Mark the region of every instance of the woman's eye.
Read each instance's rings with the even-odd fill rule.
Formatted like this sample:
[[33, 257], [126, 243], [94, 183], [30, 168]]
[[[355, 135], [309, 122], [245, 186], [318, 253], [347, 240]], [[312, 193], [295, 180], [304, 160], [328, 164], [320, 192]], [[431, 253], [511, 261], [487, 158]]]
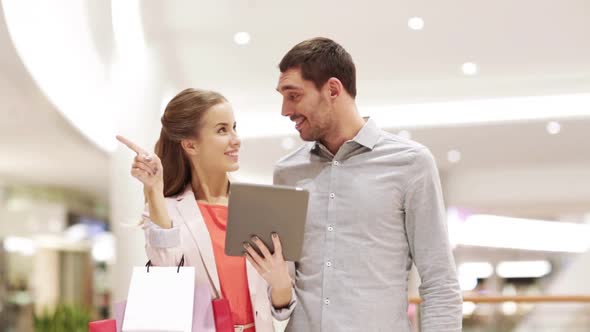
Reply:
[[226, 132], [226, 128], [224, 126], [222, 129], [221, 127], [218, 131], [218, 133], [225, 133]]

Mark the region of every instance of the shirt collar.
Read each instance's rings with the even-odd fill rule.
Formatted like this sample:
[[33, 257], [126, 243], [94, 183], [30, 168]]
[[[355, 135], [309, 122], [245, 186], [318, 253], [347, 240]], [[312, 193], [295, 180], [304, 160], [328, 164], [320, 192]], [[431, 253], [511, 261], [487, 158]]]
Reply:
[[[365, 124], [357, 134], [351, 141], [355, 142], [372, 150], [377, 143], [381, 134], [379, 129], [375, 121], [369, 117], [364, 117]], [[315, 152], [322, 148], [327, 150], [320, 141], [316, 141], [310, 144], [310, 151]]]
[[372, 150], [377, 143], [379, 139], [381, 133], [379, 128], [374, 120], [369, 118], [370, 117], [365, 117], [365, 124], [357, 134], [353, 140], [359, 144], [364, 146]]

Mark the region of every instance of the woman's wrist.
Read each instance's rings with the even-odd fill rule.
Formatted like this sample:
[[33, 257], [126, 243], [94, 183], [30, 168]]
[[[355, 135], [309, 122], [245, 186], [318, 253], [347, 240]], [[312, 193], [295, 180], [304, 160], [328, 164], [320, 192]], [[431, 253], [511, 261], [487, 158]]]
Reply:
[[292, 300], [292, 286], [284, 288], [277, 288], [271, 287], [271, 300], [273, 308], [279, 309], [288, 307]]
[[163, 198], [163, 185], [161, 184], [156, 184], [150, 187], [144, 187], [144, 194], [148, 200], [149, 201], [154, 199]]
[[162, 228], [167, 229], [172, 228], [172, 222], [169, 217], [167, 213], [164, 194], [163, 193], [163, 186], [155, 185], [149, 188], [144, 188], [144, 194], [146, 198], [149, 205], [149, 211], [151, 220], [156, 224]]

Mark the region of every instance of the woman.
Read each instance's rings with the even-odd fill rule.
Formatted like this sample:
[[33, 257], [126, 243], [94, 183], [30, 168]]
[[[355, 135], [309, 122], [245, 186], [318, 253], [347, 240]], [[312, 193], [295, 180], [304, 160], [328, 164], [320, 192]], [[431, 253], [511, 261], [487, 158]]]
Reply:
[[[247, 332], [283, 331], [295, 304], [295, 298], [288, 266], [283, 258], [279, 237], [273, 234], [274, 254], [270, 254], [263, 242], [256, 238], [251, 240], [263, 252], [261, 257], [250, 245], [245, 244], [245, 257], [229, 257], [224, 254], [225, 235], [229, 186], [228, 173], [239, 169], [238, 159], [241, 142], [236, 132], [236, 124], [231, 106], [223, 96], [215, 92], [191, 89], [186, 89], [178, 94], [169, 102], [161, 119], [162, 130], [155, 148], [156, 155], [151, 155], [120, 135], [116, 138], [137, 153], [132, 165], [131, 174], [143, 184], [147, 205], [143, 216], [147, 255], [154, 265], [167, 266], [178, 265], [183, 255], [186, 266], [196, 266], [196, 287], [205, 285], [210, 287], [213, 300], [221, 291], [221, 296], [229, 301], [233, 319], [237, 330]], [[212, 310], [207, 310], [210, 314], [199, 324], [203, 330], [214, 331]]]

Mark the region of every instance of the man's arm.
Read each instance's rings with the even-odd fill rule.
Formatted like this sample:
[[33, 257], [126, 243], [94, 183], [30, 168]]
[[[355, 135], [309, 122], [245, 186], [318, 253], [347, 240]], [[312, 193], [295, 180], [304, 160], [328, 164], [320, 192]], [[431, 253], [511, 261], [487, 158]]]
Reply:
[[462, 298], [453, 257], [448, 238], [446, 215], [439, 176], [434, 159], [428, 149], [424, 148], [417, 151], [416, 157], [411, 169], [411, 173], [405, 196], [405, 218], [406, 230], [412, 258], [417, 267], [421, 280], [419, 289], [422, 300], [421, 309], [421, 331], [429, 332], [462, 331]]

